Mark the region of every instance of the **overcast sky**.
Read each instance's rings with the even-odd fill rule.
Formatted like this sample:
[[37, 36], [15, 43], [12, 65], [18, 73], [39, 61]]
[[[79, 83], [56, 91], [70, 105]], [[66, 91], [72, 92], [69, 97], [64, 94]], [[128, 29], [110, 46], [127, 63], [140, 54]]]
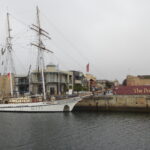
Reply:
[[45, 53], [47, 63], [53, 62], [60, 65], [60, 69], [67, 70], [77, 70], [85, 72], [87, 62], [90, 62], [90, 73], [94, 74], [99, 79], [107, 79], [112, 80], [117, 79], [121, 81], [125, 78], [127, 74], [136, 75], [150, 74], [150, 1], [148, 0], [0, 0], [1, 9], [0, 10], [0, 44], [4, 45], [4, 38], [6, 34], [6, 12], [9, 11], [12, 30], [13, 41], [15, 57], [15, 64], [17, 72], [27, 73], [28, 69], [30, 63], [36, 62], [36, 58], [37, 50], [29, 45], [36, 40], [33, 31], [30, 31], [29, 27], [32, 23], [36, 23], [35, 17], [36, 13], [35, 7], [38, 5], [42, 14], [40, 14], [42, 27], [49, 32], [52, 39], [49, 41], [45, 39], [44, 40], [48, 48], [56, 53], [53, 55]]

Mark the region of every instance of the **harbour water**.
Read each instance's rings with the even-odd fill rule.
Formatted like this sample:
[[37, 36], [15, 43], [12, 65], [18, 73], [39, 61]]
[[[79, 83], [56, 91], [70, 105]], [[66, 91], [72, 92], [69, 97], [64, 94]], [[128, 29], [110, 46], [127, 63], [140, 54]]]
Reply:
[[0, 150], [99, 150], [97, 149], [104, 150], [146, 150], [150, 149], [150, 113], [114, 113], [98, 112], [100, 113], [92, 112], [89, 113], [85, 112], [74, 112], [72, 113], [0, 113]]

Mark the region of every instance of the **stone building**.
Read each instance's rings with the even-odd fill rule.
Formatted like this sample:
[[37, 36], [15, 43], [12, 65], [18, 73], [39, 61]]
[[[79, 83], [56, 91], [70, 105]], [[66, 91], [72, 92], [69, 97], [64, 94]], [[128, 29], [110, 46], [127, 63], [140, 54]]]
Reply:
[[[62, 71], [58, 70], [56, 65], [52, 64], [48, 65], [47, 64], [45, 71], [44, 69], [45, 86], [46, 92], [48, 96], [52, 95], [65, 94], [69, 89], [73, 89], [73, 74], [72, 72]], [[30, 89], [32, 94], [41, 94], [43, 91], [42, 85], [42, 81], [41, 72], [35, 71], [31, 73], [31, 78], [30, 82], [31, 86]]]
[[125, 81], [124, 82], [125, 85], [128, 86], [137, 86], [150, 85], [150, 75], [142, 75], [134, 76], [128, 75]]
[[85, 77], [87, 81], [88, 85], [86, 86], [88, 86], [88, 90], [91, 91], [95, 91], [96, 89], [96, 77], [91, 74], [85, 74]]
[[[24, 94], [29, 92], [29, 80], [28, 76], [21, 76], [13, 75], [12, 73], [12, 84], [13, 92], [13, 96], [17, 96], [24, 95]], [[11, 94], [10, 81], [10, 77], [7, 75], [1, 75], [0, 78], [0, 97], [7, 97], [9, 96], [10, 98]]]
[[[10, 75], [0, 75], [0, 97], [7, 97], [11, 96], [10, 80]], [[13, 91], [14, 93], [15, 85], [14, 80], [14, 76], [12, 73], [11, 77], [12, 75], [12, 85]]]

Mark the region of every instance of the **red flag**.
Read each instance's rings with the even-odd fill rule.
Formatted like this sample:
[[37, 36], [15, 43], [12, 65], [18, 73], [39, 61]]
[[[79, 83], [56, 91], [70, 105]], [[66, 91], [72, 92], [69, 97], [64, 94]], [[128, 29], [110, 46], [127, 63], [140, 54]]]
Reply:
[[86, 66], [86, 72], [89, 72], [89, 62]]
[[10, 73], [7, 74], [9, 79], [10, 79]]

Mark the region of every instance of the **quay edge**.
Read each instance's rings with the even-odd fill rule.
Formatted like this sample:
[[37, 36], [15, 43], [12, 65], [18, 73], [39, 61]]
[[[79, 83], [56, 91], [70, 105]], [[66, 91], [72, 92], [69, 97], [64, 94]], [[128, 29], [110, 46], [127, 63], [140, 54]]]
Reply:
[[137, 112], [150, 112], [150, 95], [112, 95], [110, 96], [90, 96], [82, 99], [81, 101], [76, 104], [73, 110], [74, 111], [120, 111]]

